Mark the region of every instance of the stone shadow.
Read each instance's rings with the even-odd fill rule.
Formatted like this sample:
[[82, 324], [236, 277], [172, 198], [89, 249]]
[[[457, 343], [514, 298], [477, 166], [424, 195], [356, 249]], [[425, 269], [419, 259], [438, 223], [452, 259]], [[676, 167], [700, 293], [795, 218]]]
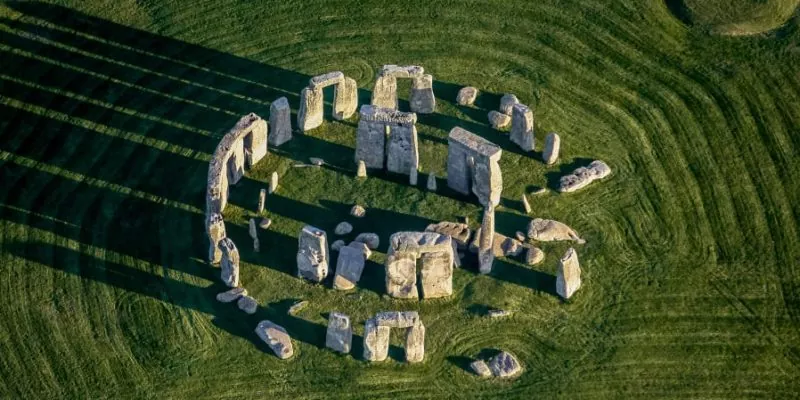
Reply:
[[504, 281], [515, 284], [558, 297], [556, 290], [556, 276], [552, 275], [526, 267], [523, 267], [500, 259], [496, 259], [492, 268], [491, 276]]

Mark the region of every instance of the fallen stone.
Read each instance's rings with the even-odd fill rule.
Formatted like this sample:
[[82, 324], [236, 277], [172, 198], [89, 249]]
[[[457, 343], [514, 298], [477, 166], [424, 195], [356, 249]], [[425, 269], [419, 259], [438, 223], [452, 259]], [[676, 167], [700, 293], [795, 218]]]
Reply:
[[347, 222], [340, 222], [335, 228], [334, 234], [339, 235], [339, 236], [348, 234], [348, 233], [352, 232], [353, 228], [351, 224]]
[[521, 373], [522, 369], [521, 366], [516, 357], [506, 351], [502, 351], [490, 360], [489, 367], [492, 373], [495, 377], [506, 378], [513, 377]]
[[246, 295], [242, 295], [237, 302], [237, 307], [246, 313], [251, 315], [255, 313], [257, 309], [258, 304], [256, 300], [251, 297]]
[[530, 214], [532, 210], [526, 195], [523, 192], [522, 197], [522, 201], [523, 209], [526, 214]]
[[262, 214], [264, 212], [267, 192], [266, 189], [261, 189], [259, 195], [258, 205], [257, 212], [258, 214]]
[[478, 93], [478, 89], [474, 87], [464, 87], [459, 90], [456, 101], [458, 105], [469, 106], [473, 105], [476, 99]]
[[252, 239], [256, 239], [258, 238], [257, 231], [257, 226], [256, 222], [254, 218], [250, 218], [249, 220], [248, 227], [248, 231], [249, 235]]
[[611, 174], [611, 168], [605, 163], [603, 161], [595, 160], [587, 167], [582, 167], [578, 168], [570, 175], [565, 176], [560, 179], [558, 191], [561, 192], [573, 192], [585, 187], [595, 180], [603, 179], [604, 178]]
[[273, 172], [271, 176], [269, 188], [269, 193], [271, 194], [275, 192], [277, 190], [278, 186], [278, 181], [279, 177], [277, 172]]
[[571, 297], [581, 286], [581, 273], [577, 253], [573, 248], [569, 248], [563, 257], [559, 261], [557, 272], [556, 291], [562, 298], [567, 299]]
[[481, 360], [474, 360], [470, 365], [471, 370], [477, 375], [484, 378], [492, 376], [492, 373], [485, 361]]
[[551, 132], [546, 136], [545, 141], [545, 145], [542, 156], [544, 164], [550, 165], [554, 164], [558, 160], [560, 149], [560, 137], [556, 132]]
[[512, 119], [509, 115], [493, 110], [488, 113], [488, 120], [493, 129], [503, 129], [507, 127], [511, 124]]
[[487, 312], [487, 316], [491, 318], [499, 318], [511, 316], [513, 314], [511, 311], [505, 310], [490, 310]]
[[224, 292], [222, 292], [216, 295], [217, 301], [224, 303], [229, 303], [237, 300], [241, 297], [247, 294], [247, 290], [241, 287], [237, 287]]
[[466, 248], [471, 235], [471, 231], [469, 227], [466, 223], [457, 223], [453, 222], [443, 221], [436, 224], [431, 224], [427, 226], [425, 230], [428, 232], [434, 232], [450, 236], [460, 249]]
[[365, 258], [363, 252], [356, 247], [344, 246], [339, 249], [339, 252], [333, 284], [333, 288], [339, 290], [349, 290], [354, 288], [360, 279], [365, 265]]
[[268, 137], [268, 143], [272, 146], [279, 146], [292, 139], [291, 116], [291, 110], [287, 97], [282, 97], [275, 100], [270, 106], [269, 128], [271, 131]]
[[374, 250], [378, 248], [380, 243], [379, 236], [375, 233], [360, 233], [353, 241], [365, 243], [369, 249]]
[[303, 300], [297, 302], [291, 306], [288, 310], [288, 314], [293, 316], [296, 315], [305, 308], [309, 305], [309, 301]]
[[343, 247], [345, 246], [345, 242], [342, 240], [335, 240], [331, 245], [331, 249], [334, 251], [338, 251]]
[[527, 249], [525, 261], [527, 265], [535, 265], [543, 261], [545, 257], [545, 253], [540, 249], [536, 247], [531, 246]]
[[262, 218], [258, 226], [263, 229], [268, 229], [271, 225], [272, 222], [271, 219], [267, 218]]
[[388, 351], [390, 335], [390, 328], [387, 326], [379, 326], [374, 318], [370, 318], [365, 322], [364, 337], [364, 346], [363, 357], [368, 361], [382, 361], [386, 359], [388, 355]]
[[429, 173], [431, 174], [428, 174], [427, 187], [428, 190], [434, 192], [437, 190], [437, 186], [436, 177], [433, 173]]
[[352, 326], [350, 322], [350, 318], [346, 315], [338, 312], [331, 312], [329, 316], [326, 337], [326, 347], [338, 352], [346, 354], [350, 352], [352, 340]]
[[533, 113], [530, 108], [522, 104], [515, 104], [512, 109], [512, 124], [510, 136], [510, 140], [518, 145], [523, 151], [529, 152], [535, 149], [534, 132], [534, 120]]
[[518, 231], [515, 233], [515, 237], [518, 241], [523, 242], [526, 240], [526, 234], [520, 231]]
[[304, 278], [316, 282], [321, 282], [328, 274], [327, 238], [325, 232], [307, 224], [301, 231], [298, 242], [298, 250], [296, 258], [298, 270], [298, 277]]
[[506, 94], [501, 97], [499, 109], [501, 113], [508, 115], [512, 115], [512, 109], [514, 105], [519, 103], [518, 99], [515, 95], [511, 94]]
[[325, 163], [323, 159], [314, 157], [310, 157], [310, 163], [315, 166], [321, 166]]
[[344, 120], [350, 118], [356, 111], [358, 107], [358, 99], [357, 92], [358, 90], [357, 83], [353, 78], [345, 77], [343, 82], [336, 85], [334, 93], [333, 116], [335, 120]]
[[496, 257], [499, 252], [503, 257], [516, 256], [520, 254], [523, 250], [523, 246], [521, 242], [513, 238], [502, 236], [503, 239], [499, 241], [500, 245], [500, 250], [495, 249], [494, 253]]
[[364, 208], [365, 207], [363, 207], [359, 205], [355, 205], [351, 208], [350, 215], [355, 217], [360, 218], [364, 217], [366, 212]]
[[284, 328], [268, 320], [264, 320], [259, 323], [255, 330], [258, 337], [266, 343], [278, 358], [285, 359], [292, 357], [293, 353], [293, 347], [290, 336]]
[[535, 218], [529, 223], [527, 235], [531, 239], [544, 242], [549, 241], [574, 241], [580, 244], [585, 243], [585, 240], [581, 239], [577, 232], [565, 224], [554, 220]]
[[357, 166], [357, 172], [356, 176], [359, 178], [365, 178], [367, 177], [367, 173], [366, 166], [363, 160], [359, 160]]

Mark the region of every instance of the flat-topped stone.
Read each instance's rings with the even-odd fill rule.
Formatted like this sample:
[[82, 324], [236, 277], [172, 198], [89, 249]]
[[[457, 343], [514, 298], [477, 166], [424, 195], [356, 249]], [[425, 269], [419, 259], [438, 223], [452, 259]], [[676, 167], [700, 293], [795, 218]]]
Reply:
[[421, 76], [424, 74], [424, 68], [421, 66], [402, 66], [390, 64], [388, 65], [384, 65], [379, 72], [380, 76], [389, 76], [397, 78], [411, 78]]
[[502, 129], [508, 127], [512, 121], [512, 117], [503, 113], [493, 110], [487, 114], [488, 120], [493, 129]]
[[321, 282], [328, 275], [328, 252], [327, 237], [325, 231], [309, 225], [305, 225], [301, 230], [298, 242], [298, 250], [296, 258], [298, 271], [298, 277], [304, 278], [316, 282]]
[[534, 240], [543, 242], [550, 241], [574, 241], [580, 244], [582, 244], [586, 242], [580, 237], [576, 231], [567, 225], [561, 222], [547, 219], [536, 218], [531, 220], [528, 226], [528, 237]]
[[254, 314], [257, 310], [258, 303], [253, 297], [246, 295], [242, 295], [237, 302], [237, 307], [241, 310], [250, 315]]
[[279, 146], [292, 139], [291, 114], [291, 109], [287, 97], [280, 97], [271, 103], [270, 108], [269, 126], [270, 130], [268, 137], [268, 143], [272, 146]]
[[522, 373], [522, 368], [515, 356], [508, 352], [502, 351], [491, 359], [489, 363], [489, 367], [493, 375], [500, 378], [510, 378]]
[[394, 328], [409, 328], [416, 324], [419, 320], [419, 314], [415, 311], [392, 311], [388, 312], [380, 312], [376, 314], [374, 318], [378, 327], [379, 326]]
[[493, 143], [460, 127], [455, 127], [449, 132], [448, 139], [448, 143], [456, 143], [462, 146], [470, 149], [480, 155], [489, 158], [499, 157], [502, 152], [500, 147]]
[[562, 298], [568, 299], [581, 287], [581, 271], [578, 259], [577, 253], [574, 248], [569, 248], [559, 262], [557, 270], [556, 291]]
[[259, 338], [266, 343], [278, 358], [285, 359], [292, 357], [293, 353], [293, 345], [286, 329], [268, 320], [264, 320], [259, 323], [256, 328], [255, 331]]
[[346, 354], [350, 352], [352, 340], [352, 327], [349, 316], [338, 312], [331, 312], [328, 319], [328, 324], [326, 334], [326, 347], [338, 352]]
[[343, 73], [339, 71], [334, 71], [327, 73], [323, 74], [312, 77], [309, 82], [309, 86], [313, 89], [317, 89], [344, 82], [345, 77]]
[[492, 376], [492, 373], [488, 366], [486, 362], [482, 360], [476, 360], [472, 362], [471, 361], [470, 366], [471, 370], [477, 375], [484, 378]]
[[366, 121], [375, 122], [380, 122], [410, 125], [417, 123], [417, 117], [416, 113], [399, 111], [391, 108], [384, 108], [368, 104], [365, 104], [361, 106], [359, 113], [361, 119]]

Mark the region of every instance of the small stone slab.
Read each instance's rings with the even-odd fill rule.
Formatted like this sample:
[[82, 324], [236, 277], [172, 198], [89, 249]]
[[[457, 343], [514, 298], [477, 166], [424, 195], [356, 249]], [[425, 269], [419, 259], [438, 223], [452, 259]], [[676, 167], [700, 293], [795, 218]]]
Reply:
[[352, 340], [352, 326], [350, 322], [350, 318], [346, 315], [338, 312], [331, 312], [329, 316], [326, 337], [326, 347], [338, 352], [346, 354], [350, 352]]
[[428, 225], [425, 230], [428, 232], [433, 232], [450, 236], [457, 245], [458, 247], [462, 249], [466, 247], [469, 241], [471, 235], [471, 231], [469, 227], [466, 223], [459, 223], [444, 221], [437, 223]]
[[253, 298], [247, 295], [243, 295], [238, 299], [237, 304], [238, 308], [248, 314], [254, 314], [256, 311], [258, 306], [258, 302]]
[[545, 253], [540, 249], [536, 247], [530, 246], [527, 250], [526, 254], [525, 261], [527, 265], [535, 265], [543, 261], [545, 257]]
[[348, 234], [352, 232], [353, 228], [351, 224], [347, 222], [340, 222], [335, 228], [334, 233], [337, 235], [344, 235]]
[[268, 320], [264, 320], [259, 323], [255, 330], [255, 331], [259, 338], [265, 342], [279, 359], [287, 359], [293, 356], [293, 346], [291, 341], [291, 337], [287, 333], [286, 329]]
[[485, 361], [481, 360], [474, 360], [470, 365], [471, 370], [477, 375], [484, 378], [491, 377], [492, 373], [489, 367]]
[[288, 310], [288, 314], [293, 316], [297, 314], [309, 305], [309, 301], [303, 300], [297, 302], [291, 306]]
[[331, 245], [331, 250], [335, 251], [339, 251], [341, 248], [345, 246], [345, 242], [342, 240], [335, 240]]
[[515, 356], [508, 352], [502, 351], [490, 360], [489, 364], [489, 368], [495, 377], [504, 378], [510, 378], [518, 375], [522, 372], [522, 368]]
[[457, 95], [457, 104], [464, 106], [469, 106], [473, 105], [476, 99], [478, 92], [478, 88], [467, 86], [469, 87], [464, 87], [460, 89]]
[[247, 294], [247, 290], [241, 287], [237, 287], [224, 292], [220, 293], [216, 295], [216, 299], [220, 302], [225, 303], [229, 303], [237, 300], [241, 297]]
[[494, 110], [493, 110], [488, 113], [487, 117], [489, 122], [493, 129], [501, 129], [505, 128], [509, 126], [512, 120], [511, 116], [505, 114]]
[[491, 318], [499, 318], [511, 316], [513, 312], [506, 310], [490, 310], [487, 312], [487, 316]]

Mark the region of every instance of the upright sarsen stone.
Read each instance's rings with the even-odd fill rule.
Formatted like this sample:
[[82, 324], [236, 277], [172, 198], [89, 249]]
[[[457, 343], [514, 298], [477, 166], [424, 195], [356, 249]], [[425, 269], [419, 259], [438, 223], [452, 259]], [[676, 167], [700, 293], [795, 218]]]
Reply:
[[239, 263], [240, 261], [238, 249], [232, 240], [226, 237], [221, 240], [218, 244], [222, 252], [221, 269], [221, 279], [224, 284], [229, 287], [239, 287]]
[[415, 363], [421, 362], [424, 360], [425, 350], [425, 327], [421, 321], [416, 321], [418, 322], [407, 330], [405, 349], [405, 358], [408, 363]]
[[478, 255], [479, 259], [479, 272], [482, 274], [487, 274], [491, 273], [495, 256], [494, 248], [495, 230], [494, 207], [485, 207], [484, 211], [482, 224], [480, 230]]
[[392, 297], [408, 299], [413, 298], [418, 298], [416, 267], [416, 254], [409, 252], [393, 252], [387, 256], [386, 263], [386, 282], [387, 294]]
[[300, 107], [297, 116], [297, 122], [298, 128], [304, 132], [317, 128], [323, 123], [323, 93], [322, 89], [314, 89], [307, 87], [301, 91], [300, 100]]
[[226, 231], [224, 221], [222, 215], [217, 213], [213, 213], [208, 215], [206, 222], [208, 236], [210, 245], [209, 250], [209, 263], [216, 264], [220, 262], [222, 258], [222, 251], [219, 246], [219, 242], [226, 237]]
[[325, 279], [328, 273], [328, 252], [327, 237], [324, 231], [309, 225], [305, 225], [302, 229], [299, 236], [298, 245], [298, 250], [296, 258], [298, 271], [298, 277], [304, 278], [314, 282], [320, 282]]
[[520, 104], [515, 104], [512, 109], [512, 124], [510, 137], [511, 141], [515, 143], [524, 151], [528, 152], [534, 150], [534, 122], [533, 113], [528, 106]]
[[559, 261], [557, 270], [556, 291], [563, 299], [568, 299], [581, 287], [581, 273], [577, 253], [573, 248], [569, 248], [562, 258]]
[[411, 93], [409, 102], [410, 104], [411, 111], [423, 114], [429, 114], [434, 112], [435, 108], [435, 98], [432, 85], [433, 79], [431, 75], [427, 74], [413, 79]]
[[336, 85], [333, 110], [335, 119], [342, 120], [350, 118], [356, 111], [358, 102], [357, 93], [357, 84], [355, 80], [351, 78], [344, 78], [342, 82]]
[[469, 106], [473, 105], [477, 97], [478, 89], [474, 87], [464, 87], [459, 90], [456, 101], [458, 105]]
[[448, 136], [447, 181], [449, 187], [463, 194], [475, 193], [482, 205], [486, 206], [490, 205], [495, 206], [499, 204], [502, 188], [502, 173], [498, 163], [503, 151], [496, 145], [460, 127], [454, 127]]
[[416, 128], [413, 125], [409, 126], [398, 125], [391, 128], [387, 150], [386, 169], [391, 172], [409, 175], [417, 169], [419, 156], [418, 151], [418, 145]]
[[351, 349], [352, 337], [352, 326], [350, 322], [350, 318], [346, 315], [338, 312], [331, 312], [328, 319], [328, 323], [326, 335], [326, 347], [341, 353], [349, 353]]
[[550, 132], [546, 137], [545, 142], [545, 146], [543, 152], [543, 162], [548, 165], [554, 164], [558, 160], [560, 149], [560, 136], [554, 132]]
[[387, 326], [378, 326], [377, 322], [374, 318], [370, 318], [365, 322], [364, 337], [364, 347], [363, 358], [369, 361], [382, 361], [386, 359], [388, 355], [388, 351], [390, 334], [390, 328]]
[[270, 106], [270, 118], [269, 123], [271, 132], [270, 132], [268, 137], [269, 145], [275, 146], [279, 146], [292, 139], [291, 116], [291, 110], [287, 97], [281, 97], [274, 101]]

